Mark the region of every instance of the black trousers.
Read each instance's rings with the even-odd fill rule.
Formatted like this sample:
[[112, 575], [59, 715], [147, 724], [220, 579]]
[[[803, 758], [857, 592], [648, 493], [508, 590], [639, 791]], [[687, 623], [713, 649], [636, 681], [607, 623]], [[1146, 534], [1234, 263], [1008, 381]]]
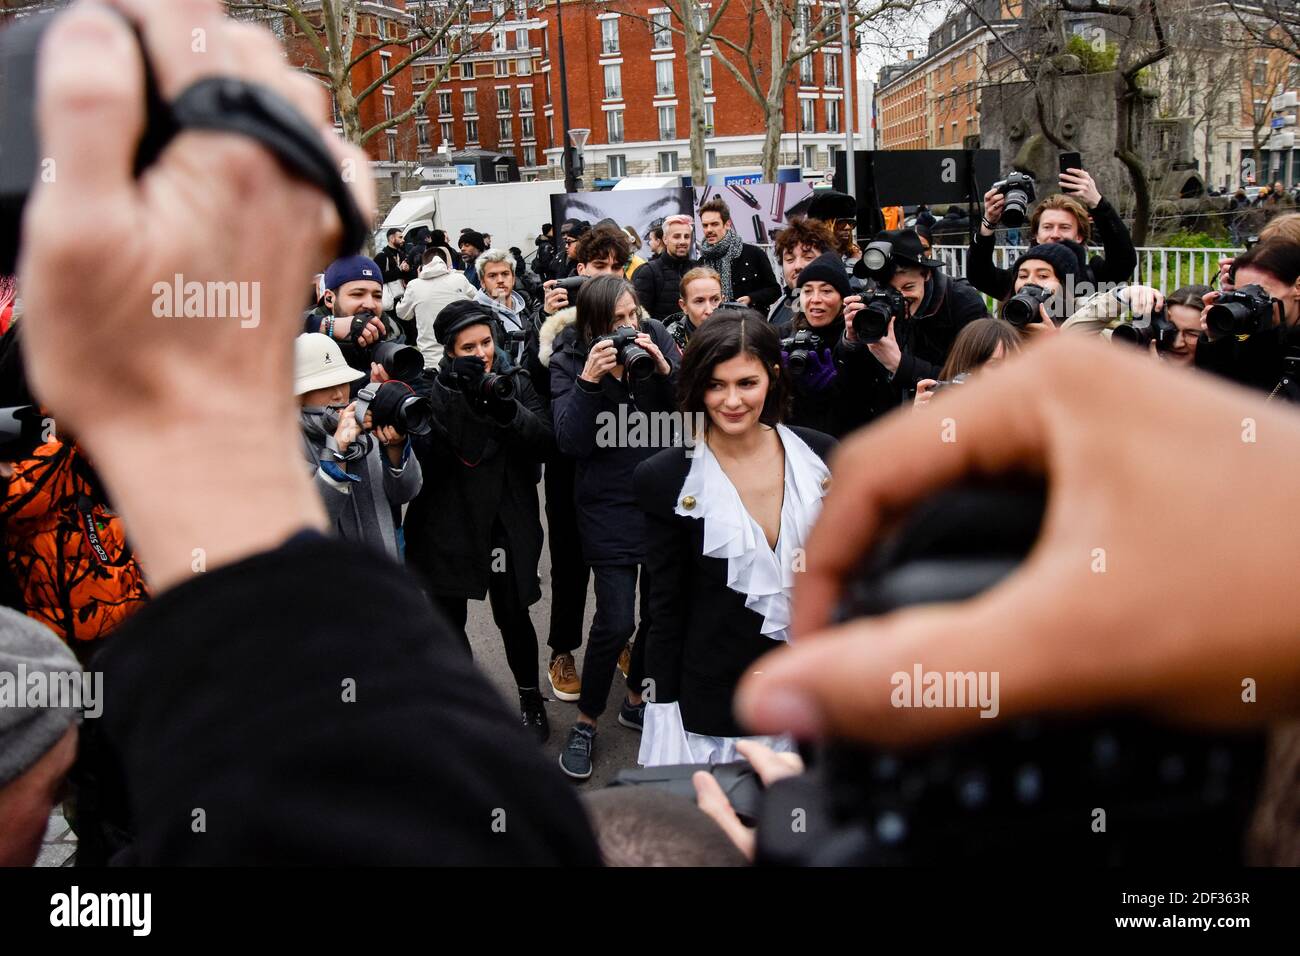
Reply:
[[[526, 607], [520, 598], [514, 574], [507, 571], [491, 574], [489, 578], [488, 597], [494, 621], [501, 634], [508, 664], [518, 687], [539, 688], [538, 671], [538, 644], [537, 635]], [[470, 645], [465, 629], [467, 618], [468, 598], [435, 593], [431, 595], [433, 602], [445, 615], [468, 649]], [[513, 568], [513, 563], [508, 553], [505, 568]]]
[[545, 464], [545, 504], [547, 519], [547, 541], [551, 564], [551, 605], [548, 643], [552, 656], [572, 652], [581, 645], [586, 599], [591, 570], [583, 558], [577, 523], [577, 513], [574, 501], [575, 464], [572, 458], [558, 456]]
[[[619, 656], [635, 630], [637, 639], [634, 645], [626, 685], [635, 692], [641, 693], [644, 674], [645, 634], [648, 628], [648, 589], [643, 568], [636, 565], [598, 565], [592, 569], [595, 576], [596, 610], [583, 662], [581, 695], [578, 704], [580, 712], [591, 718], [598, 718], [605, 710]], [[641, 573], [640, 624], [635, 623], [637, 579], [639, 569]]]

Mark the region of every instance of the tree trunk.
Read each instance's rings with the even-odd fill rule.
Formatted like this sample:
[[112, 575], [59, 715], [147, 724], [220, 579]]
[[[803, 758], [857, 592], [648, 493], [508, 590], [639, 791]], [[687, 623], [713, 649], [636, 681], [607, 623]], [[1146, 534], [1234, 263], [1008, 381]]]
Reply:
[[705, 147], [706, 128], [701, 65], [703, 38], [697, 30], [699, 10], [696, 0], [682, 0], [682, 21], [684, 37], [685, 62], [687, 75], [690, 131], [690, 159], [692, 183], [697, 187], [703, 187], [707, 181], [707, 165]]
[[1132, 137], [1132, 111], [1134, 99], [1140, 95], [1140, 91], [1130, 87], [1122, 72], [1116, 72], [1116, 156], [1123, 164], [1128, 172], [1134, 193], [1134, 214], [1131, 235], [1134, 246], [1141, 246], [1146, 244], [1151, 212], [1151, 196], [1145, 163], [1133, 148]]
[[785, 82], [788, 74], [784, 66], [787, 61], [783, 41], [783, 22], [780, 15], [772, 12], [767, 1], [763, 5], [770, 15], [771, 34], [770, 65], [771, 75], [766, 103], [766, 113], [767, 121], [761, 157], [763, 181], [774, 184], [777, 180], [780, 143], [784, 125]]

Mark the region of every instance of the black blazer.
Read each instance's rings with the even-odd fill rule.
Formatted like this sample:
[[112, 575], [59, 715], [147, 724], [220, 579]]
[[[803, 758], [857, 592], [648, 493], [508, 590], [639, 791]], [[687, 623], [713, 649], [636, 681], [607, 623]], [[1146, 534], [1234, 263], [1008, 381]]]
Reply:
[[[742, 676], [756, 659], [779, 645], [760, 633], [762, 617], [745, 606], [745, 596], [727, 588], [727, 560], [703, 556], [703, 519], [678, 516], [674, 509], [691, 464], [682, 447], [662, 450], [636, 467], [634, 481], [638, 502], [646, 512], [646, 577], [649, 587], [645, 674], [653, 680], [653, 703], [678, 702], [686, 730], [699, 734], [734, 737], [746, 734], [732, 716], [732, 696]], [[790, 429], [825, 462], [836, 443], [828, 434], [794, 426]]]

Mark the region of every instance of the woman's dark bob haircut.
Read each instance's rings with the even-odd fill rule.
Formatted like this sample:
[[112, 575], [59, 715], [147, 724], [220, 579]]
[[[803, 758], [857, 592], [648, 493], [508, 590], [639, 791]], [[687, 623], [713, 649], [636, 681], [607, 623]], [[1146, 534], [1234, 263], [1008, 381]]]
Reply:
[[588, 279], [579, 289], [576, 299], [575, 330], [580, 341], [588, 345], [599, 337], [610, 333], [617, 304], [624, 294], [630, 294], [639, 311], [640, 304], [633, 285], [620, 275], [599, 275]]
[[680, 410], [689, 414], [699, 413], [707, 416], [704, 399], [716, 366], [742, 354], [753, 355], [768, 371], [769, 389], [759, 420], [766, 425], [774, 425], [783, 420], [788, 410], [789, 390], [782, 367], [780, 338], [774, 327], [753, 309], [725, 306], [716, 310], [692, 335], [684, 354], [678, 378], [677, 398]]

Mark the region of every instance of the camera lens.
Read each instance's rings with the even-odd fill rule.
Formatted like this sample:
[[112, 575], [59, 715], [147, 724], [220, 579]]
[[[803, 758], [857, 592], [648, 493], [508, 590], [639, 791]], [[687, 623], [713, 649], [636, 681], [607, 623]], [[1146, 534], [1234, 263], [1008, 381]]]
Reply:
[[485, 396], [503, 400], [514, 399], [516, 391], [514, 379], [510, 376], [492, 373], [484, 376], [481, 387]]
[[423, 357], [417, 348], [389, 342], [383, 342], [375, 346], [372, 357], [374, 361], [381, 365], [390, 378], [408, 382], [417, 378], [423, 370]]
[[1005, 204], [1001, 219], [1004, 224], [1012, 228], [1017, 228], [1023, 224], [1027, 217], [1027, 211], [1029, 202], [1028, 197], [1024, 190], [1018, 188], [1008, 189], [1005, 195]]
[[809, 354], [806, 349], [798, 349], [789, 353], [789, 357], [787, 362], [787, 366], [791, 374], [798, 376], [802, 375], [806, 372]]
[[620, 361], [624, 366], [629, 379], [633, 381], [642, 381], [654, 374], [656, 367], [655, 359], [645, 350], [634, 344], [628, 344], [622, 351], [620, 355]]
[[887, 261], [887, 257], [884, 251], [880, 249], [868, 247], [868, 249], [864, 252], [862, 260], [866, 269], [873, 272], [877, 272], [883, 269]]
[[1003, 309], [1003, 318], [1014, 326], [1022, 327], [1038, 320], [1038, 300], [1032, 296], [1020, 293], [1008, 300]]
[[395, 418], [396, 427], [402, 432], [409, 435], [425, 435], [431, 431], [432, 407], [428, 400], [415, 395], [408, 395], [403, 400], [396, 411]]
[[872, 301], [853, 316], [853, 327], [855, 335], [866, 344], [876, 342], [883, 338], [887, 331], [891, 315], [888, 303], [881, 301]]

